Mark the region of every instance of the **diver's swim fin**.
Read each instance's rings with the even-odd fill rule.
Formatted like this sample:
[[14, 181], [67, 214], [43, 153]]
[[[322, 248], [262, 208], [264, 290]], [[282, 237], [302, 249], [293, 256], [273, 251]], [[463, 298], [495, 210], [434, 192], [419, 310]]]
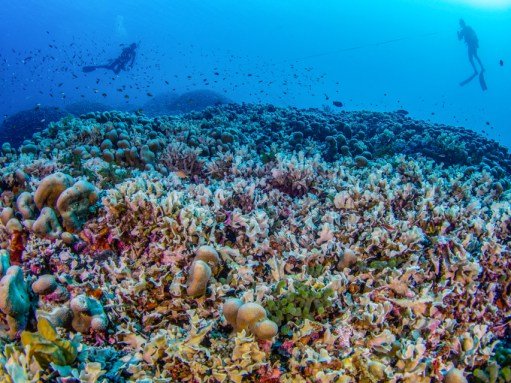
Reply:
[[480, 71], [482, 72], [479, 75], [479, 82], [482, 90], [485, 91], [488, 89], [487, 86], [484, 76], [484, 71]]
[[99, 67], [95, 66], [86, 66], [82, 68], [82, 70], [84, 73], [88, 73], [93, 71], [97, 69]]
[[95, 66], [86, 66], [82, 68], [82, 70], [84, 73], [88, 73], [100, 68], [104, 68], [109, 69], [111, 68], [107, 65], [97, 65]]
[[462, 86], [465, 86], [466, 85], [474, 79], [477, 75], [477, 73], [474, 73], [474, 74], [470, 76], [470, 77], [466, 79], [459, 83], [461, 84], [458, 85]]

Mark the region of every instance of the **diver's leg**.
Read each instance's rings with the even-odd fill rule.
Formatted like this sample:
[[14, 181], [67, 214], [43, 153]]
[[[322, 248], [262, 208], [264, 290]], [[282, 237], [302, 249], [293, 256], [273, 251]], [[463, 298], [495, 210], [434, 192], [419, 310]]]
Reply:
[[478, 71], [474, 62], [474, 50], [469, 48], [468, 52], [468, 57], [471, 65], [472, 65], [475, 74], [478, 74]]
[[474, 56], [477, 60], [481, 68], [481, 71], [485, 71], [484, 67], [477, 53], [477, 51], [475, 51]]

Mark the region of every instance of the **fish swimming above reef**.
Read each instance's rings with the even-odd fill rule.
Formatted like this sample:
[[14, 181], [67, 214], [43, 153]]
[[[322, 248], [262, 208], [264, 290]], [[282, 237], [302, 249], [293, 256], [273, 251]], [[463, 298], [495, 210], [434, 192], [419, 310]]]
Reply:
[[335, 107], [339, 107], [339, 108], [343, 107], [343, 103], [340, 101], [333, 101], [332, 103]]

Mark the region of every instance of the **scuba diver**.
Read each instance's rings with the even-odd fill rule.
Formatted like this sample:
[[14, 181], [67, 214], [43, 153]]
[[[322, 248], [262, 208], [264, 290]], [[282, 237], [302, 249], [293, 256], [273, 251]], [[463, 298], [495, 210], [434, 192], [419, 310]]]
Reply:
[[[463, 19], [459, 19], [459, 24], [461, 28], [457, 33], [459, 40], [464, 40], [467, 45], [468, 52], [468, 56], [470, 63], [474, 70], [474, 73], [468, 78], [460, 83], [462, 87], [470, 82], [479, 74], [479, 79], [481, 87], [484, 92], [487, 88], [483, 73], [485, 70], [481, 61], [478, 55], [477, 51], [479, 47], [479, 41], [477, 36], [475, 32], [471, 27], [467, 25]], [[481, 72], [479, 73], [475, 63], [474, 58], [479, 62]]]
[[87, 66], [83, 67], [83, 72], [91, 72], [97, 69], [102, 68], [112, 70], [115, 74], [119, 74], [122, 70], [126, 71], [132, 68], [135, 60], [137, 44], [133, 43], [125, 48], [124, 48], [119, 57], [105, 65]]
[[464, 20], [460, 19], [459, 23], [461, 28], [458, 32], [458, 39], [460, 40], [464, 39], [468, 49], [468, 57], [471, 64], [474, 70], [475, 75], [479, 73], [474, 62], [474, 58], [476, 58], [481, 68], [481, 71], [484, 71], [484, 68], [480, 59], [477, 53], [477, 49], [479, 48], [479, 43], [478, 38], [474, 30], [469, 26], [467, 26]]

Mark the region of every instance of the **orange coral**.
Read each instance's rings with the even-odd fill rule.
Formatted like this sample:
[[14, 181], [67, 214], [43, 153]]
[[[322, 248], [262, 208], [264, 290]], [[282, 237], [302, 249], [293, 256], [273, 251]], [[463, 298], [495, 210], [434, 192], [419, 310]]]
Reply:
[[11, 236], [9, 249], [10, 255], [10, 261], [12, 265], [17, 265], [21, 264], [22, 254], [25, 248], [25, 240], [24, 235], [22, 231], [14, 231]]

